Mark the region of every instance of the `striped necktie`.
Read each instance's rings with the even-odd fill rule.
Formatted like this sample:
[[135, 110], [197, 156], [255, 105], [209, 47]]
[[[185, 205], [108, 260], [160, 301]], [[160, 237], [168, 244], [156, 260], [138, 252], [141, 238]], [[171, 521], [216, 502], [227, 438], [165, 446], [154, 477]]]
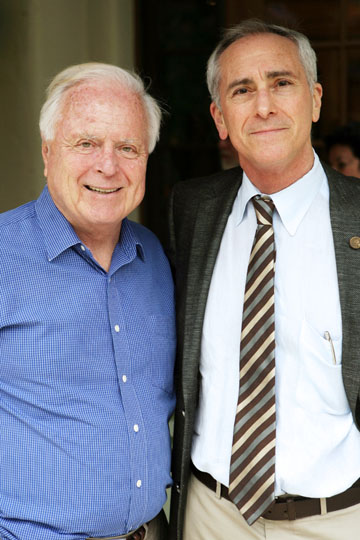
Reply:
[[274, 498], [275, 462], [275, 356], [274, 291], [275, 248], [272, 221], [274, 205], [269, 197], [256, 196], [252, 199], [257, 218], [257, 228], [249, 262], [245, 290], [240, 351], [240, 384], [234, 431], [230, 471], [229, 495], [250, 526], [271, 504]]

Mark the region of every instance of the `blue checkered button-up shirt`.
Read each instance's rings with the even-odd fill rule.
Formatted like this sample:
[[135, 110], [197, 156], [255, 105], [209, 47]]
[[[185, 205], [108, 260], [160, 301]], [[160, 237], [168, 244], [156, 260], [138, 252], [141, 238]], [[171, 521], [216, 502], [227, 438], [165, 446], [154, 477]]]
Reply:
[[153, 518], [162, 509], [166, 496], [165, 489], [169, 485], [170, 445], [167, 421], [174, 407], [173, 368], [175, 341], [173, 287], [169, 266], [158, 241], [150, 231], [125, 219], [108, 274], [99, 266], [62, 214], [58, 211], [46, 187], [39, 199], [0, 216], [0, 380], [1, 387], [0, 430], [0, 536], [2, 540], [82, 540], [88, 536], [108, 536], [124, 534]]

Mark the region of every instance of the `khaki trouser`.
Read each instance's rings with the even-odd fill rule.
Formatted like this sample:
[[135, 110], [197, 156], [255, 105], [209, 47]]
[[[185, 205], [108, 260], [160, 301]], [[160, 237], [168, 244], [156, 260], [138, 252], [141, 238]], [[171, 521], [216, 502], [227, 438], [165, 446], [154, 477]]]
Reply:
[[145, 540], [168, 540], [168, 524], [163, 510], [158, 516], [151, 521], [145, 526], [146, 530]]
[[307, 540], [360, 540], [360, 504], [341, 510], [321, 515], [313, 516], [292, 521], [273, 521], [260, 518], [252, 526], [248, 525], [234, 504], [223, 498], [219, 499], [213, 492], [192, 475], [190, 479], [185, 521], [184, 535], [183, 540]]

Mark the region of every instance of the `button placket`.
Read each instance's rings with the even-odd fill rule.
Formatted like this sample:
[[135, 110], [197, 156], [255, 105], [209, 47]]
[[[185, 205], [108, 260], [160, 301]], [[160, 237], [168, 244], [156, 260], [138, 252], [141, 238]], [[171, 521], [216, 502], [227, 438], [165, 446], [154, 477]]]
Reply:
[[141, 407], [137, 393], [137, 381], [133, 379], [132, 368], [132, 357], [129, 336], [127, 330], [125, 315], [123, 311], [123, 301], [121, 293], [115, 285], [117, 281], [114, 276], [112, 280], [107, 279], [109, 316], [114, 352], [114, 356], [119, 382], [119, 389], [129, 437], [129, 453], [131, 461], [131, 479], [132, 485], [131, 502], [128, 519], [128, 526], [137, 518], [139, 510], [145, 504], [143, 492], [146, 491], [147, 465], [146, 443], [145, 438], [146, 434], [143, 424]]

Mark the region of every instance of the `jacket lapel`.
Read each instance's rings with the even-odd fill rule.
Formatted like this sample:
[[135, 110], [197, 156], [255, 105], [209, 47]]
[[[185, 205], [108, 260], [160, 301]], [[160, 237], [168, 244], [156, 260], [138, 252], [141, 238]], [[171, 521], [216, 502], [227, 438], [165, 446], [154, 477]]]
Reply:
[[205, 309], [212, 275], [224, 230], [236, 196], [241, 183], [242, 175], [239, 168], [236, 175], [230, 179], [224, 179], [213, 186], [203, 196], [198, 206], [194, 226], [190, 251], [187, 286], [186, 290], [185, 323], [184, 357], [187, 367], [183, 371], [182, 387], [185, 402], [189, 399], [196, 399], [198, 388], [198, 376], [202, 331]]

